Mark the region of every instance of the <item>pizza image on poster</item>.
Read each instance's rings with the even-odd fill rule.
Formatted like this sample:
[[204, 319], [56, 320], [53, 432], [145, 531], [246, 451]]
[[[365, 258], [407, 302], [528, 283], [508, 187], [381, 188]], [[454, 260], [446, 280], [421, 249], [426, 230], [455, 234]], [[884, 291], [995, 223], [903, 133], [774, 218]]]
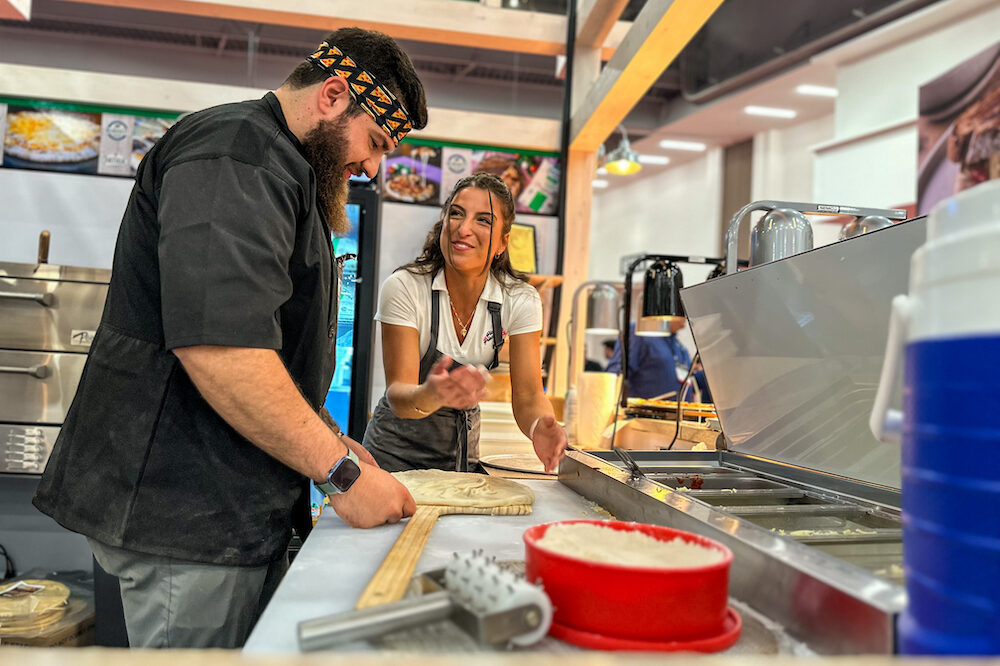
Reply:
[[134, 124], [131, 159], [130, 158], [131, 175], [135, 175], [140, 162], [152, 147], [176, 121], [164, 118], [146, 117], [136, 116]]
[[4, 135], [4, 166], [89, 173], [97, 173], [101, 128], [100, 114], [71, 111], [57, 109], [10, 106], [7, 113]]
[[386, 159], [385, 173], [383, 191], [387, 199], [410, 203], [423, 203], [437, 205], [439, 198], [441, 179], [441, 149], [436, 147], [407, 144], [399, 144], [396, 151]]

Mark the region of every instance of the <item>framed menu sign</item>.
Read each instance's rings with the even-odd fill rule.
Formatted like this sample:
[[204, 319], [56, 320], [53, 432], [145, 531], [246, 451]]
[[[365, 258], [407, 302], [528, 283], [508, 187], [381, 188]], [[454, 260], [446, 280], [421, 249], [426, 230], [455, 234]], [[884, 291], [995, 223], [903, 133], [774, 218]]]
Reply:
[[532, 224], [512, 223], [508, 245], [508, 251], [512, 267], [518, 271], [526, 273], [537, 273], [537, 258], [535, 228]]

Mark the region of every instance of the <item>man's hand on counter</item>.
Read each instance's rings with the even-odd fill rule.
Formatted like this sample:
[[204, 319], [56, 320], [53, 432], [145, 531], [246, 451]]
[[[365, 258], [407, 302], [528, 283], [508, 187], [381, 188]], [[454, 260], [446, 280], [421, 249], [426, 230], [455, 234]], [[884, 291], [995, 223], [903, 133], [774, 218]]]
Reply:
[[555, 471], [566, 450], [567, 440], [565, 430], [560, 426], [552, 415], [545, 415], [538, 418], [531, 431], [531, 439], [536, 455], [543, 464], [546, 472]]
[[352, 527], [363, 528], [375, 527], [387, 523], [397, 523], [403, 518], [411, 516], [416, 512], [416, 505], [409, 491], [389, 473], [374, 465], [361, 461], [361, 474], [348, 491], [342, 494], [329, 496], [330, 504], [339, 517]]

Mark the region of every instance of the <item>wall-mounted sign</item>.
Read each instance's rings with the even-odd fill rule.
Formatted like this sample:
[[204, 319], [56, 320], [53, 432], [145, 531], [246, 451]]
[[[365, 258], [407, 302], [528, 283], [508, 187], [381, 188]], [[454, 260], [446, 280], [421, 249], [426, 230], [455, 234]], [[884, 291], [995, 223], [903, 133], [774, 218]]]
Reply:
[[928, 214], [935, 204], [959, 192], [989, 180], [1000, 178], [1000, 42], [951, 69], [939, 77], [920, 87], [918, 129], [918, 215]]
[[559, 163], [556, 154], [477, 146], [460, 145], [407, 138], [385, 161], [382, 191], [386, 200], [439, 206], [444, 203], [456, 183], [463, 177], [477, 173], [491, 173], [501, 178], [507, 185], [515, 201], [516, 212], [556, 215], [559, 201]]
[[135, 174], [139, 161], [180, 114], [147, 112], [36, 100], [23, 100], [12, 98], [0, 98], [0, 134], [3, 144], [0, 167], [131, 177]]

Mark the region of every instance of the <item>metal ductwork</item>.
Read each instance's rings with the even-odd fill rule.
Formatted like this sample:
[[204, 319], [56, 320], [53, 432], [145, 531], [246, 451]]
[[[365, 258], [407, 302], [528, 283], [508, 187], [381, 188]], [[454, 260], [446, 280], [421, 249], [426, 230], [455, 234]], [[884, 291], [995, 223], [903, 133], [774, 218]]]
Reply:
[[686, 48], [679, 59], [681, 92], [686, 101], [696, 104], [704, 104], [735, 90], [749, 86], [769, 76], [803, 62], [814, 55], [932, 4], [940, 0], [802, 0], [792, 3], [782, 0], [731, 0], [724, 4]]

